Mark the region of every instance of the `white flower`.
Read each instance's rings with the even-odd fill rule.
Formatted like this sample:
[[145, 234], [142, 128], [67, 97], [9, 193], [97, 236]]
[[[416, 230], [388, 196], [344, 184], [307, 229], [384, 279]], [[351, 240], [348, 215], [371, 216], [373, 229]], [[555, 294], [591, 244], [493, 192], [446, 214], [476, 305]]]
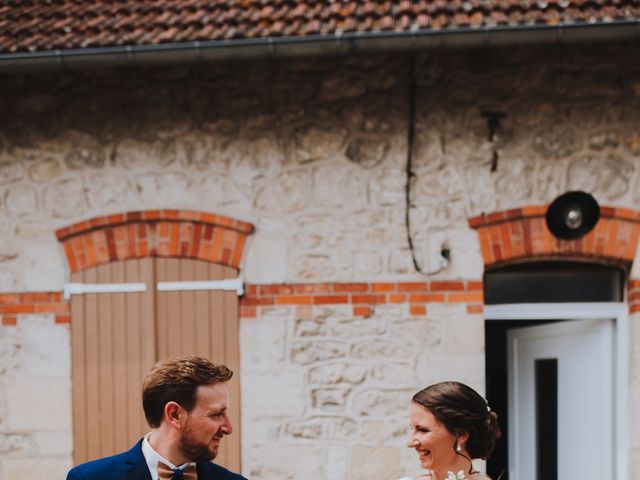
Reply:
[[461, 470], [456, 474], [452, 473], [454, 472], [449, 471], [447, 475], [447, 480], [466, 480], [466, 477], [463, 471]]

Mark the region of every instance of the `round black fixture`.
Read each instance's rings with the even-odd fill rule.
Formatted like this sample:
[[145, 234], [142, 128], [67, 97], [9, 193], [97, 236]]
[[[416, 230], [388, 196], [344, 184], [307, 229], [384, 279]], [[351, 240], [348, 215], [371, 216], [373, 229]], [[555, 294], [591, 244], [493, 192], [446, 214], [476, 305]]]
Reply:
[[582, 237], [594, 228], [600, 217], [600, 208], [597, 202], [592, 195], [581, 191], [572, 191], [563, 194], [556, 198], [551, 204], [547, 210], [546, 215], [546, 223], [549, 230], [555, 237], [566, 240], [576, 239]]

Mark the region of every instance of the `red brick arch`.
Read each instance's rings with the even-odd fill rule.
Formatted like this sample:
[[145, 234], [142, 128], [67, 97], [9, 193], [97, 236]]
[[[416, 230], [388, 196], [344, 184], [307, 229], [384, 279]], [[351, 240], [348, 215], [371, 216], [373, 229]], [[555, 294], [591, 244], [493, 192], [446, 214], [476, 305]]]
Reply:
[[485, 266], [494, 266], [527, 260], [540, 259], [579, 259], [618, 264], [629, 268], [634, 258], [640, 229], [640, 213], [629, 209], [601, 206], [601, 217], [594, 229], [580, 239], [572, 240], [562, 240], [555, 238], [547, 228], [545, 218], [547, 205], [531, 206], [485, 214], [469, 219], [469, 225], [478, 231]]
[[177, 257], [198, 259], [231, 267], [238, 268], [242, 258], [246, 237], [254, 231], [253, 225], [226, 217], [207, 213], [183, 210], [151, 210], [98, 217], [57, 230], [55, 235], [62, 243], [71, 272], [76, 272], [96, 265], [133, 258], [154, 257]]

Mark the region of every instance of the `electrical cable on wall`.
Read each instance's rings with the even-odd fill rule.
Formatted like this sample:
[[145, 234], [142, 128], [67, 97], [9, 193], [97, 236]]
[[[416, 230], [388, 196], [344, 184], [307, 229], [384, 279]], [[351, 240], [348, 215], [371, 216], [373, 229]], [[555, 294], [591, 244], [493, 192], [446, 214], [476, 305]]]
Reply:
[[441, 249], [441, 263], [440, 267], [432, 271], [427, 272], [422, 269], [417, 260], [412, 236], [411, 221], [410, 211], [412, 207], [411, 202], [411, 184], [415, 174], [413, 171], [413, 155], [415, 135], [416, 96], [416, 79], [415, 54], [412, 53], [410, 57], [409, 84], [409, 114], [407, 134], [407, 152], [406, 173], [405, 196], [405, 223], [409, 248], [413, 264], [416, 271], [424, 275], [433, 275], [441, 272], [449, 266], [450, 250], [445, 243]]

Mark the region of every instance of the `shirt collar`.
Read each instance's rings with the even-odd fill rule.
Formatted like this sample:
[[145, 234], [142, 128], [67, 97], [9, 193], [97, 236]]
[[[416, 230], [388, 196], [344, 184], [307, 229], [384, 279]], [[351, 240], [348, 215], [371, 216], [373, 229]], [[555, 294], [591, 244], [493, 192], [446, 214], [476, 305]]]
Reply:
[[144, 436], [142, 444], [142, 452], [151, 475], [152, 480], [159, 480], [157, 470], [158, 462], [161, 461], [171, 468], [173, 469], [178, 468], [182, 469], [190, 465], [195, 465], [195, 463], [191, 462], [176, 466], [156, 452], [150, 444], [149, 440], [151, 432]]

